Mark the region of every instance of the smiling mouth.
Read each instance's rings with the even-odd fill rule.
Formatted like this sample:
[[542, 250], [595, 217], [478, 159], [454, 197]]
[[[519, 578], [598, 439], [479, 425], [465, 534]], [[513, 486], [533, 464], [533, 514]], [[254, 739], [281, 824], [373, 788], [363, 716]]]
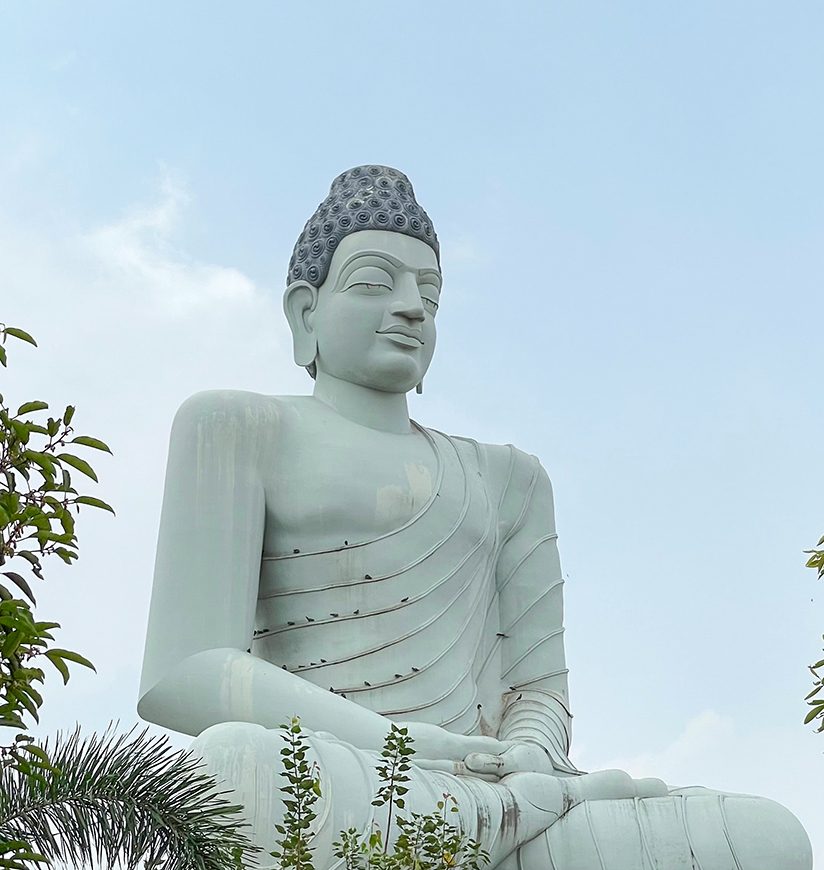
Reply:
[[420, 331], [413, 328], [399, 325], [397, 325], [381, 330], [376, 330], [377, 334], [384, 335], [397, 342], [407, 346], [416, 347], [423, 346], [424, 342]]

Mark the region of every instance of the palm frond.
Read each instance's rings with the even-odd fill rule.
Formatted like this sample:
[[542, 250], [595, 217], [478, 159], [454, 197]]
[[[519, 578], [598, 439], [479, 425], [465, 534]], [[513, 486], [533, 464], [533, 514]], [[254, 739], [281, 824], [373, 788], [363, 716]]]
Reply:
[[155, 870], [223, 870], [244, 866], [254, 850], [244, 833], [238, 807], [229, 804], [213, 779], [200, 768], [198, 760], [186, 752], [175, 750], [165, 736], [150, 736], [147, 730], [117, 735], [110, 727], [105, 733], [82, 737], [79, 729], [42, 744], [54, 769], [41, 771], [38, 776], [25, 775], [11, 768], [0, 770], [0, 841], [25, 841], [49, 859], [53, 867], [96, 867]]

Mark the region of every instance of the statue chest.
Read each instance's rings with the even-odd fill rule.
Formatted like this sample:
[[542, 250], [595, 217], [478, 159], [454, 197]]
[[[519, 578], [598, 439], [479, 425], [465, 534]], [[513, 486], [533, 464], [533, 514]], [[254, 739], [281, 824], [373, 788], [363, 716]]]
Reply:
[[[303, 540], [295, 530], [291, 539], [273, 536], [264, 546], [252, 649], [256, 655], [381, 712], [395, 714], [424, 707], [441, 722], [468, 710], [473, 715], [474, 672], [468, 664], [485, 660], [485, 645], [498, 628], [485, 629], [489, 620], [498, 625], [493, 612], [495, 555], [497, 550], [496, 502], [492, 500], [476, 462], [451, 439], [431, 433], [436, 452], [434, 465], [421, 464], [427, 473], [429, 496], [395, 516], [392, 524], [374, 521], [375, 489], [381, 479], [367, 474], [354, 491], [362, 493], [361, 510], [373, 510], [371, 524], [356, 524], [351, 498], [333, 502], [340, 514], [325, 514], [339, 532], [325, 547], [319, 544], [326, 536], [317, 533], [304, 547], [288, 545]], [[465, 664], [458, 678], [454, 672], [456, 660]], [[440, 702], [449, 695], [448, 709]]]
[[401, 440], [398, 436], [364, 438], [360, 443], [344, 443], [316, 435], [312, 439], [293, 445], [265, 488], [266, 510], [265, 551], [278, 553], [345, 547], [351, 542], [370, 540], [403, 526], [427, 507], [436, 496], [441, 458], [425, 438]]

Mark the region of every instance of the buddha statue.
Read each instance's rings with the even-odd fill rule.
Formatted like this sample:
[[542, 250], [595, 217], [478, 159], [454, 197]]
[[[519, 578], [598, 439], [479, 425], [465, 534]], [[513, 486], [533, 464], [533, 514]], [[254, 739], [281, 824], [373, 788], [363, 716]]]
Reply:
[[312, 396], [273, 396], [231, 390], [198, 394], [184, 402], [173, 423], [139, 705], [142, 718], [195, 737], [193, 749], [243, 805], [265, 867], [282, 815], [281, 724], [299, 714], [323, 784], [313, 841], [316, 870], [334, 866], [332, 843], [350, 825], [369, 832], [375, 818], [376, 760], [392, 722], [407, 725], [416, 751], [405, 811], [429, 812], [444, 791], [458, 798], [457, 824], [491, 853], [491, 865], [533, 870], [810, 870], [811, 852], [806, 833], [789, 811], [767, 799], [690, 788], [670, 789], [660, 780], [635, 780], [622, 771], [579, 772], [569, 758], [570, 726], [560, 570], [550, 480], [536, 458], [514, 448], [450, 436], [410, 420], [406, 393], [420, 388], [433, 357], [442, 280], [438, 239], [405, 174], [374, 164], [342, 173], [303, 230], [289, 268], [284, 307], [293, 337], [295, 361], [315, 379]]

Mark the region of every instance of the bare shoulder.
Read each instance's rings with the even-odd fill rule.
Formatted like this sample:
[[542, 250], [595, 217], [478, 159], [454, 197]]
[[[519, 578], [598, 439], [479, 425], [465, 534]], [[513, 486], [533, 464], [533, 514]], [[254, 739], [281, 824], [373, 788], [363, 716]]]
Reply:
[[262, 426], [276, 427], [285, 405], [291, 397], [275, 397], [248, 391], [234, 390], [210, 390], [196, 393], [184, 401], [175, 415], [175, 426], [218, 427], [229, 426], [251, 430], [257, 429]]
[[283, 430], [283, 424], [290, 414], [290, 397], [276, 397], [247, 391], [233, 390], [212, 390], [197, 393], [185, 400], [176, 413], [171, 432], [171, 446], [178, 451], [198, 451], [202, 456], [205, 449], [217, 454], [263, 460], [270, 458], [277, 451]]

